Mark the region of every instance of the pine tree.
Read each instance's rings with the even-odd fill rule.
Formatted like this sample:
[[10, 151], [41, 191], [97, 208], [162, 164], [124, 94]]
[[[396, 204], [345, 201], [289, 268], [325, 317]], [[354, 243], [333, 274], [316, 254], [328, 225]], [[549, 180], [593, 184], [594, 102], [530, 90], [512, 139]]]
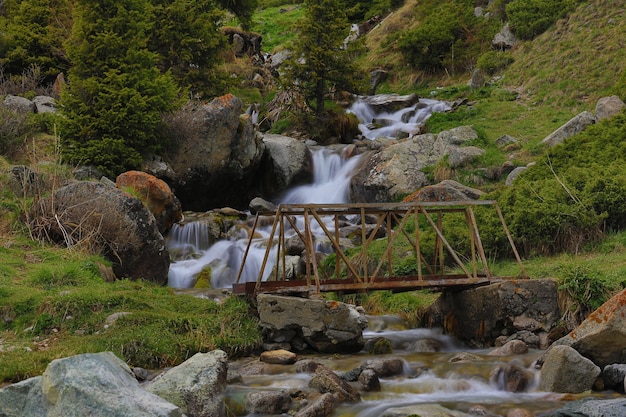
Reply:
[[346, 17], [341, 0], [306, 0], [304, 5], [305, 9], [305, 16], [301, 24], [294, 49], [294, 58], [290, 64], [292, 83], [300, 88], [307, 99], [314, 99], [316, 115], [320, 119], [324, 112], [324, 100], [327, 93], [338, 90], [355, 91], [359, 88], [360, 74], [352, 59], [353, 55], [349, 45], [344, 42], [350, 31], [350, 26]]
[[159, 54], [159, 66], [162, 72], [171, 71], [177, 82], [181, 87], [190, 89], [195, 95], [199, 94], [204, 97], [210, 97], [224, 93], [223, 88], [225, 76], [219, 73], [218, 66], [222, 62], [221, 53], [226, 47], [226, 39], [219, 28], [225, 13], [211, 0], [153, 0], [155, 19], [158, 23], [152, 30], [148, 46], [150, 50]]
[[148, 50], [147, 46], [152, 20], [152, 10], [147, 0], [76, 0], [74, 22], [72, 36], [66, 46], [72, 65], [68, 75], [68, 86], [62, 92], [61, 101], [64, 120], [61, 131], [64, 153], [71, 162], [85, 164], [94, 164], [111, 176], [122, 171], [138, 167], [142, 153], [157, 150], [163, 143], [159, 131], [163, 123], [162, 115], [178, 106], [178, 89], [171, 75], [161, 73], [157, 67], [158, 55]]

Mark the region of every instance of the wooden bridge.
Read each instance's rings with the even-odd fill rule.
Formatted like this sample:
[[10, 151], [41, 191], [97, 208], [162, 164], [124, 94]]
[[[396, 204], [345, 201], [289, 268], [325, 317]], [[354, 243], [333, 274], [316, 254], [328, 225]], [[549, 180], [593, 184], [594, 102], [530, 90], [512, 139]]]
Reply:
[[[331, 291], [346, 293], [376, 290], [408, 291], [419, 289], [440, 290], [485, 285], [499, 280], [527, 278], [524, 268], [500, 209], [495, 201], [455, 201], [410, 203], [326, 205], [307, 204], [301, 205], [282, 205], [274, 212], [260, 212], [256, 214], [242, 264], [232, 291], [236, 294], [255, 295], [259, 293], [271, 293], [308, 295]], [[514, 277], [495, 277], [490, 273], [474, 211], [478, 208], [492, 209], [498, 217], [520, 269], [519, 275]], [[272, 226], [267, 241], [267, 247], [256, 282], [240, 282], [250, 248], [262, 223], [268, 223], [273, 216]], [[295, 277], [288, 270], [286, 259], [286, 238], [298, 236], [304, 246], [304, 270]], [[315, 247], [314, 226], [330, 245], [335, 262], [325, 262], [326, 267], [321, 267]], [[340, 227], [350, 217], [357, 220], [350, 237], [360, 245], [349, 249]], [[453, 236], [456, 242], [446, 235], [444, 219], [452, 219], [456, 232]], [[270, 276], [263, 281], [270, 256], [275, 249], [275, 261]], [[398, 248], [406, 253], [410, 247], [411, 261], [407, 265], [406, 256], [402, 256], [404, 264], [398, 265]], [[459, 227], [466, 231], [466, 237], [459, 240]], [[387, 239], [376, 239], [382, 235]]]

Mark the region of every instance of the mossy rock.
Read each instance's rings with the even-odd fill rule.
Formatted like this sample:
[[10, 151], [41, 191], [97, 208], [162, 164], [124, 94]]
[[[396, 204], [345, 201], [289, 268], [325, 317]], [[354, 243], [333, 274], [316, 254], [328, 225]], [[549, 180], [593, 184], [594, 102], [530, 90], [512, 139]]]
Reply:
[[212, 270], [210, 266], [207, 266], [197, 275], [195, 284], [193, 288], [200, 289], [212, 288], [211, 282], [212, 276]]

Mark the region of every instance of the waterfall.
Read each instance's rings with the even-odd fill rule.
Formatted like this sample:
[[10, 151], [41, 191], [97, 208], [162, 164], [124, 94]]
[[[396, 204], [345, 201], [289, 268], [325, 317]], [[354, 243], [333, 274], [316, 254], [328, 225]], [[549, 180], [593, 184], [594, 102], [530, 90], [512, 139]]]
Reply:
[[[211, 286], [215, 288], [229, 288], [236, 280], [248, 242], [248, 236], [242, 228], [242, 235], [232, 239], [221, 240], [209, 246], [208, 228], [205, 222], [197, 221], [174, 226], [168, 237], [168, 248], [176, 260], [170, 266], [168, 281], [169, 286], [176, 288], [188, 288], [194, 286], [201, 272], [210, 268]], [[312, 183], [298, 186], [289, 191], [280, 199], [279, 203], [296, 204], [349, 203], [349, 188], [351, 176], [361, 157], [357, 156], [346, 159], [334, 151], [327, 149], [313, 150], [314, 179]], [[256, 281], [261, 267], [270, 230], [266, 228], [260, 228], [255, 231], [261, 236], [254, 241], [247, 255], [241, 282]], [[265, 266], [263, 280], [268, 277], [275, 263], [276, 253], [272, 250]]]
[[359, 127], [362, 135], [367, 138], [372, 140], [381, 137], [397, 137], [408, 134], [409, 136], [414, 135], [419, 133], [421, 127], [428, 118], [434, 112], [442, 112], [450, 110], [450, 106], [446, 103], [442, 101], [430, 99], [422, 99], [414, 105], [392, 112], [383, 111], [379, 113], [365, 100], [357, 98], [348, 111], [356, 115], [360, 122]]

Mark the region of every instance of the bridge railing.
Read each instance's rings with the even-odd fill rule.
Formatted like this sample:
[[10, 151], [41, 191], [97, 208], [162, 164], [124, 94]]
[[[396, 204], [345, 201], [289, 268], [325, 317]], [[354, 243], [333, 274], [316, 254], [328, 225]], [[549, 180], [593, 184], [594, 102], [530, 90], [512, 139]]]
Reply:
[[[489, 283], [493, 278], [489, 269], [474, 211], [476, 207], [493, 207], [521, 270], [518, 278], [527, 276], [501, 211], [495, 201], [466, 201], [406, 203], [325, 205], [311, 204], [280, 205], [275, 212], [259, 212], [256, 216], [234, 289], [236, 293], [280, 292], [365, 291], [372, 289], [384, 289], [403, 290]], [[268, 216], [274, 218], [256, 283], [240, 283], [247, 256], [261, 218]], [[304, 244], [304, 279], [287, 279], [286, 252], [286, 238], [297, 236]], [[454, 242], [447, 237], [444, 228], [444, 217], [455, 215], [466, 228], [465, 250], [469, 249], [469, 253], [460, 253]], [[334, 273], [319, 267], [313, 228], [327, 239], [334, 255]], [[396, 274], [394, 248], [412, 248], [414, 274]], [[352, 228], [351, 238], [360, 244], [359, 249], [350, 249], [346, 247], [341, 225], [349, 216], [357, 219], [357, 226]], [[274, 247], [276, 258], [272, 272], [267, 280], [262, 281]], [[381, 242], [385, 243], [380, 255]], [[371, 256], [373, 251], [378, 253], [376, 257]], [[383, 235], [387, 240], [378, 239]], [[378, 257], [377, 263], [371, 260]]]

